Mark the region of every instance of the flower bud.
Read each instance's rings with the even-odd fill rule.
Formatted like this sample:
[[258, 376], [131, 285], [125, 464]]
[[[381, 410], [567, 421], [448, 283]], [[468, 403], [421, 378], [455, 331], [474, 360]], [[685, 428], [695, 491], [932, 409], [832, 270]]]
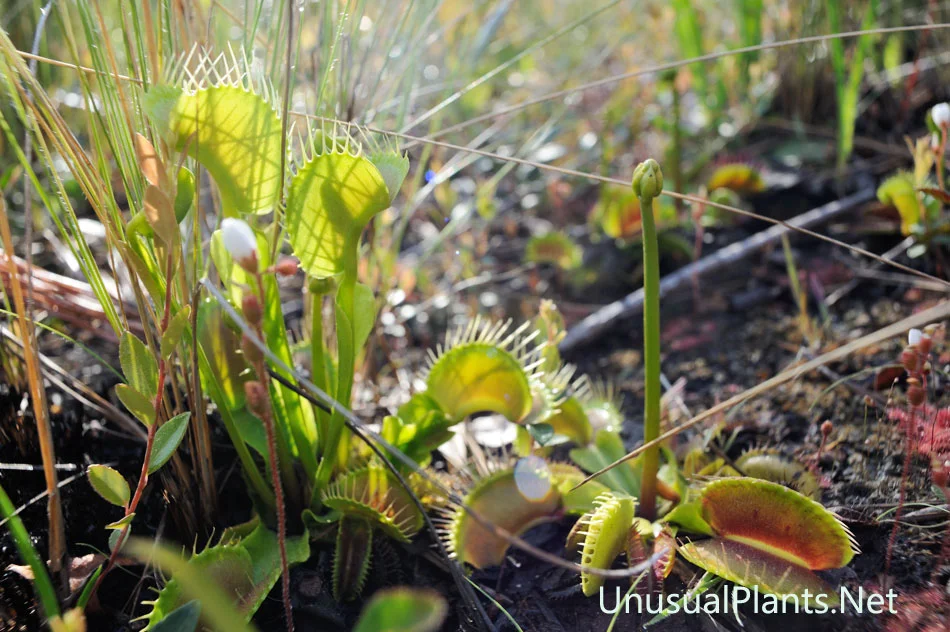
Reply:
[[274, 271], [280, 276], [291, 277], [295, 275], [299, 266], [299, 264], [297, 260], [290, 257], [282, 257], [274, 267]]
[[245, 293], [242, 302], [242, 309], [244, 316], [248, 323], [254, 327], [258, 326], [262, 323], [263, 315], [263, 308], [257, 296], [251, 293]]
[[923, 335], [922, 330], [914, 328], [908, 332], [908, 344], [913, 347], [916, 347], [920, 342]]
[[334, 277], [319, 278], [313, 277], [310, 278], [308, 287], [311, 294], [316, 295], [326, 295], [335, 291], [337, 283]]
[[257, 273], [259, 269], [257, 248], [258, 249], [257, 239], [253, 230], [245, 221], [234, 218], [226, 218], [222, 220], [220, 232], [223, 245], [234, 260], [243, 268], [252, 273]]
[[908, 373], [912, 373], [916, 371], [919, 365], [919, 354], [915, 348], [908, 346], [901, 353], [901, 363]]
[[252, 381], [245, 382], [244, 386], [247, 408], [253, 413], [259, 417], [263, 415], [267, 404], [267, 396], [266, 387], [259, 381], [252, 380]]
[[821, 424], [820, 429], [822, 435], [825, 439], [830, 435], [833, 429], [833, 425], [830, 420], [826, 420]]
[[932, 348], [932, 339], [928, 334], [923, 334], [917, 346], [921, 354], [925, 355], [925, 356], [929, 354]]
[[950, 104], [944, 102], [936, 105], [931, 109], [931, 117], [935, 125], [939, 128], [946, 129], [950, 124]]
[[638, 197], [651, 199], [659, 195], [663, 188], [663, 179], [662, 172], [659, 165], [655, 160], [651, 158], [640, 163], [635, 170], [633, 175], [632, 184], [633, 191]]

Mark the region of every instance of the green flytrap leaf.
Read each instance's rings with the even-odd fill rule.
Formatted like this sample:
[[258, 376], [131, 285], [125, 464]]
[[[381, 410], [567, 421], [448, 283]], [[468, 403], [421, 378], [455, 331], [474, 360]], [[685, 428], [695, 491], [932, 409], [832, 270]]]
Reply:
[[448, 611], [446, 600], [435, 591], [415, 588], [395, 588], [378, 591], [365, 607], [355, 627], [353, 632], [434, 632], [440, 629]]
[[387, 469], [377, 464], [372, 464], [367, 467], [350, 471], [340, 476], [328, 485], [323, 495], [323, 502], [329, 507], [349, 517], [362, 519], [385, 532], [391, 538], [408, 543], [411, 537], [421, 529], [425, 521], [412, 499], [411, 495]]
[[892, 206], [898, 210], [901, 220], [901, 230], [904, 235], [910, 234], [911, 227], [920, 222], [921, 218], [920, 202], [918, 198], [913, 175], [907, 172], [902, 172], [888, 178], [877, 188], [877, 196], [880, 202]]
[[[263, 602], [279, 578], [281, 570], [277, 536], [265, 526], [258, 525], [244, 538], [235, 537], [204, 550], [186, 559], [171, 551], [145, 541], [135, 542], [132, 550], [138, 557], [155, 561], [158, 566], [172, 575], [153, 602], [147, 602], [153, 608], [145, 618], [148, 623], [145, 630], [153, 632], [158, 624], [188, 601], [198, 599], [202, 605], [202, 618], [211, 624], [212, 629], [224, 632], [249, 629], [247, 623]], [[289, 564], [296, 564], [306, 560], [310, 555], [309, 535], [305, 531], [301, 536], [287, 538], [286, 548]]]
[[[596, 499], [597, 507], [591, 512], [583, 516], [578, 522], [585, 531], [582, 550], [582, 565], [605, 570], [609, 568], [620, 553], [625, 549], [630, 533], [630, 526], [634, 518], [635, 502], [633, 498], [618, 496], [609, 492]], [[581, 575], [582, 592], [587, 596], [595, 595], [604, 583], [604, 577], [584, 571]]]
[[136, 556], [156, 565], [172, 577], [161, 590], [157, 599], [150, 603], [152, 610], [145, 618], [147, 622], [145, 630], [152, 632], [170, 629], [161, 626], [166, 620], [180, 616], [175, 614], [182, 607], [195, 600], [201, 604], [202, 615], [206, 625], [215, 632], [251, 632], [243, 608], [235, 606], [234, 600], [252, 589], [250, 577], [253, 564], [248, 553], [237, 547], [214, 547], [185, 560], [178, 553], [149, 541], [135, 539], [129, 547]]
[[307, 274], [316, 277], [328, 277], [344, 272], [347, 258], [351, 258], [354, 266], [361, 233], [373, 216], [389, 206], [389, 192], [383, 177], [371, 161], [364, 157], [334, 150], [314, 157], [302, 165], [291, 182], [287, 199], [285, 220], [287, 232], [294, 252]]
[[151, 474], [155, 472], [168, 462], [178, 447], [187, 429], [191, 413], [185, 412], [174, 417], [165, 422], [155, 433], [154, 443], [148, 467], [148, 473]]
[[558, 411], [546, 419], [546, 423], [551, 427], [554, 433], [566, 437], [578, 445], [585, 446], [591, 441], [593, 433], [590, 422], [582, 404], [576, 397], [568, 397], [558, 407]]
[[720, 577], [746, 587], [758, 587], [761, 592], [780, 596], [791, 595], [803, 595], [806, 588], [812, 595], [821, 594], [826, 595], [828, 605], [832, 607], [838, 603], [837, 591], [806, 568], [786, 562], [757, 548], [733, 540], [709, 539], [685, 544], [679, 548], [679, 553], [691, 563]]
[[156, 415], [154, 407], [154, 402], [148, 397], [126, 384], [118, 384], [115, 388], [115, 393], [124, 406], [138, 419], [147, 427], [154, 423]]
[[210, 371], [202, 371], [201, 375], [204, 388], [209, 389], [209, 381], [214, 380], [221, 396], [220, 401], [215, 401], [216, 405], [229, 411], [244, 407], [244, 383], [248, 378], [246, 373], [248, 365], [241, 352], [239, 335], [228, 325], [221, 307], [210, 298], [199, 304], [197, 324], [199, 346], [208, 362]]
[[527, 244], [525, 254], [525, 260], [534, 263], [543, 263], [552, 264], [564, 270], [571, 270], [579, 267], [582, 261], [583, 253], [582, 249], [577, 245], [565, 234], [558, 232], [553, 232], [544, 235], [532, 237]]
[[594, 508], [598, 497], [611, 490], [596, 480], [588, 482], [581, 486], [577, 487], [585, 478], [585, 474], [579, 469], [569, 464], [554, 462], [548, 464], [552, 481], [561, 493], [564, 512], [568, 514], [582, 515]]
[[376, 313], [376, 301], [375, 294], [371, 288], [361, 283], [357, 283], [354, 288], [354, 299], [355, 311], [353, 315], [354, 349], [362, 349], [372, 332], [375, 323]]
[[745, 476], [775, 482], [795, 490], [815, 500], [820, 500], [821, 490], [817, 477], [802, 464], [766, 450], [750, 450], [742, 455], [735, 461], [736, 465]]
[[94, 490], [104, 499], [111, 504], [124, 508], [130, 500], [130, 489], [126, 480], [119, 472], [112, 468], [104, 465], [91, 465], [87, 471], [87, 477]]
[[333, 564], [333, 596], [339, 601], [349, 601], [356, 598], [361, 593], [369, 571], [373, 538], [373, 528], [365, 519], [344, 516], [339, 522]]
[[123, 372], [130, 387], [142, 394], [148, 396], [153, 396], [157, 393], [158, 368], [155, 358], [143, 342], [130, 332], [124, 332], [120, 342], [120, 361]]
[[457, 422], [476, 412], [495, 412], [514, 422], [523, 421], [531, 412], [535, 400], [527, 366], [536, 359], [535, 348], [528, 346], [532, 339], [523, 336], [524, 327], [509, 334], [507, 323], [487, 323], [475, 318], [468, 326], [448, 333], [444, 344], [437, 354], [430, 354], [430, 366], [426, 380], [426, 394], [435, 401], [447, 417]]
[[712, 482], [704, 489], [700, 499], [703, 517], [717, 535], [748, 544], [811, 570], [839, 568], [850, 562], [855, 552], [850, 534], [841, 522], [823, 506], [793, 490], [772, 482], [754, 479], [732, 478]]
[[703, 490], [698, 501], [700, 518], [714, 535], [711, 539], [687, 543], [680, 548], [682, 555], [697, 566], [731, 581], [777, 595], [801, 595], [805, 589], [829, 595], [829, 602], [834, 599], [833, 591], [811, 571], [838, 568], [849, 563], [856, 551], [850, 533], [837, 518], [820, 504], [793, 490], [769, 481], [745, 478], [725, 478], [710, 483]]
[[[575, 497], [561, 493], [584, 478], [577, 470], [565, 464], [552, 468], [545, 472], [539, 472], [528, 481], [518, 476], [515, 469], [502, 470], [477, 483], [465, 498], [465, 503], [494, 524], [512, 534], [519, 535], [538, 524], [556, 519], [563, 515], [568, 505], [576, 510], [589, 490]], [[509, 542], [483, 526], [462, 509], [457, 507], [447, 529], [446, 544], [450, 552], [462, 562], [481, 568], [498, 565], [503, 561]]]
[[276, 208], [283, 174], [281, 170], [281, 122], [277, 111], [262, 97], [241, 87], [232, 85], [216, 85], [191, 92], [169, 86], [151, 88], [144, 98], [146, 108], [155, 124], [166, 125], [164, 131], [167, 141], [178, 151], [185, 150], [208, 170], [218, 188], [225, 217], [270, 212]]
[[398, 193], [408, 173], [410, 165], [408, 155], [401, 155], [394, 151], [382, 151], [369, 154], [369, 159], [377, 169], [385, 182], [390, 198], [390, 205]]

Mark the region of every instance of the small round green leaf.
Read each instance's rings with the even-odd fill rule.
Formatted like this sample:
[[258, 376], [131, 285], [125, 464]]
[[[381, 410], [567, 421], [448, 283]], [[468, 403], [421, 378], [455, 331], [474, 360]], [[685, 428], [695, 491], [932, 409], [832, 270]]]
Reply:
[[127, 542], [132, 531], [130, 526], [125, 532], [124, 538], [122, 529], [114, 530], [110, 535], [108, 541], [110, 551], [114, 551], [118, 548], [124, 547]]
[[146, 396], [126, 384], [120, 384], [115, 387], [116, 395], [125, 407], [138, 419], [147, 427], [153, 425], [155, 418], [155, 410], [152, 401]]
[[122, 530], [125, 526], [130, 524], [134, 520], [135, 514], [134, 512], [128, 514], [119, 520], [106, 525], [105, 528], [109, 530]]
[[117, 471], [110, 467], [103, 465], [93, 465], [88, 468], [87, 475], [90, 483], [96, 492], [107, 501], [117, 506], [124, 507], [128, 504], [130, 497], [130, 489], [124, 477]]
[[149, 475], [160, 469], [171, 458], [181, 441], [187, 429], [190, 416], [190, 412], [184, 412], [170, 419], [161, 426], [156, 432], [148, 470]]

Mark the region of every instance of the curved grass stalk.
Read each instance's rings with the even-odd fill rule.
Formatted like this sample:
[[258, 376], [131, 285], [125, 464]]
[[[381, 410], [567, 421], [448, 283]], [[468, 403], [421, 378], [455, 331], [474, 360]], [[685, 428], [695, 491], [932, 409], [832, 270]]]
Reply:
[[5, 202], [0, 197], [0, 233], [11, 280], [13, 300], [18, 318], [31, 400], [41, 452], [45, 481], [48, 494], [49, 548], [48, 553], [53, 571], [58, 573], [62, 568], [66, 552], [65, 526], [55, 466], [55, 451], [44, 386], [38, 359], [35, 332], [27, 312], [25, 299], [13, 257], [14, 247]]
[[18, 515], [16, 510], [2, 486], [0, 486], [0, 515], [9, 526], [12, 537], [21, 557], [31, 569], [33, 573], [35, 590], [44, 614], [48, 620], [59, 616], [60, 612], [57, 595], [45, 566], [33, 545], [30, 536]]

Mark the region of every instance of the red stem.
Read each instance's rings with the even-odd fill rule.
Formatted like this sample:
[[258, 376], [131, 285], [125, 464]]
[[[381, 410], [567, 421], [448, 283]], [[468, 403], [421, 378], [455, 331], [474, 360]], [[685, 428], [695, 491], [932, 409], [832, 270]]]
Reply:
[[899, 500], [894, 517], [894, 524], [892, 528], [887, 547], [884, 571], [885, 580], [889, 575], [893, 552], [899, 527], [899, 523], [906, 498], [906, 486], [909, 475], [909, 471], [912, 455], [913, 446], [912, 445], [913, 438], [912, 433], [914, 433], [916, 428], [916, 407], [912, 406], [909, 426], [911, 430], [907, 434], [905, 438], [905, 454], [899, 496]]
[[[932, 582], [935, 582], [950, 552], [950, 526], [945, 531], [941, 546], [940, 555], [936, 563], [932, 572]], [[945, 502], [950, 506], [950, 489], [946, 488], [940, 488], [945, 498]]]
[[[125, 511], [124, 518], [135, 513], [142, 496], [148, 480], [148, 470], [154, 443], [154, 439], [159, 425], [158, 420], [164, 395], [167, 372], [167, 364], [163, 356], [159, 354], [157, 386], [153, 406], [156, 414], [154, 422], [149, 426], [146, 441], [146, 449], [137, 485], [133, 496]], [[99, 576], [93, 589], [92, 595], [96, 594], [102, 582], [106, 576], [114, 567], [119, 553], [127, 537], [131, 524], [129, 523], [122, 528], [120, 535], [103, 571]], [[162, 320], [160, 324], [160, 333], [164, 334], [170, 319], [171, 290], [172, 284], [170, 280], [173, 266], [173, 257], [170, 252], [167, 259], [165, 303]]]
[[[257, 360], [254, 362], [258, 380], [263, 386], [265, 395], [265, 401], [261, 411], [261, 417], [265, 428], [272, 483], [274, 488], [276, 509], [278, 525], [278, 543], [281, 566], [282, 592], [284, 611], [288, 632], [294, 632], [294, 624], [291, 605], [289, 567], [286, 551], [286, 512], [282, 482], [280, 478], [275, 428], [271, 411], [271, 403], [268, 386], [270, 381], [262, 353], [258, 355]], [[258, 297], [262, 306], [266, 305], [264, 291], [262, 275], [258, 272], [256, 276], [258, 291]], [[263, 341], [264, 339], [261, 323], [257, 322], [255, 326], [258, 338]]]
[[940, 141], [937, 156], [937, 164], [936, 171], [939, 189], [944, 190], [944, 164], [948, 129], [941, 125], [940, 132]]

